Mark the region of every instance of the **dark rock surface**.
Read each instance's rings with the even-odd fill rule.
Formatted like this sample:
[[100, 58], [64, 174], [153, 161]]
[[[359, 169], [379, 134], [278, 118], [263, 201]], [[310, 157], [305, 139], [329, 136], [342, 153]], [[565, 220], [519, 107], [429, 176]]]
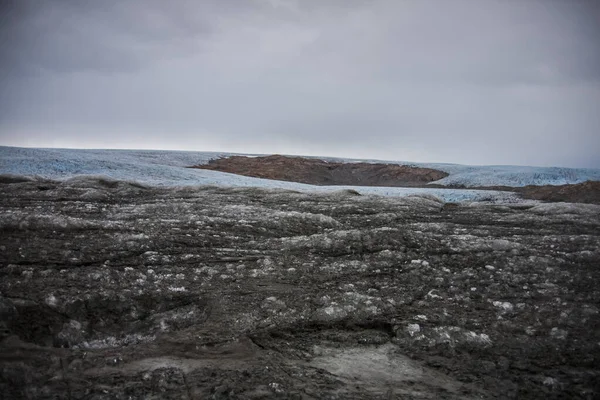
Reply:
[[598, 398], [600, 391], [600, 206], [579, 204], [491, 205], [482, 203], [450, 205], [429, 197], [386, 198], [361, 196], [348, 192], [323, 195], [252, 189], [199, 188], [161, 189], [103, 179], [79, 178], [64, 182], [13, 179], [0, 185], [0, 398], [13, 399], [170, 399], [263, 399], [270, 398], [327, 399]]
[[444, 172], [433, 169], [389, 164], [329, 162], [312, 158], [271, 155], [272, 156], [256, 157], [234, 156], [212, 160], [207, 164], [195, 166], [192, 168], [206, 169], [237, 174], [246, 176], [319, 185], [385, 186], [390, 187], [397, 187], [416, 186], [441, 179], [449, 175]]

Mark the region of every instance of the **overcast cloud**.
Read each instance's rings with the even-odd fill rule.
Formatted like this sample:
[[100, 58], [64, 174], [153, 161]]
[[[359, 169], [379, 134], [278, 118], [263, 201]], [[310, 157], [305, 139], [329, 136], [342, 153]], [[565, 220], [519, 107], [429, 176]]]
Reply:
[[176, 0], [15, 0], [0, 2], [0, 144], [42, 147], [140, 148], [299, 154], [476, 164], [507, 164], [600, 167], [600, 2], [593, 0]]

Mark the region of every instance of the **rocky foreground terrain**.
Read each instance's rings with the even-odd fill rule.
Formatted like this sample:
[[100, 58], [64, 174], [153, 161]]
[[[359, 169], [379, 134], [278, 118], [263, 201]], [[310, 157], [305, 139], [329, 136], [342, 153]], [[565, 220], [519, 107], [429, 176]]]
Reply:
[[583, 204], [445, 204], [433, 197], [386, 198], [357, 195], [351, 191], [323, 194], [241, 188], [157, 188], [96, 178], [75, 178], [63, 183], [7, 177], [0, 183], [0, 398], [13, 399], [269, 399], [376, 399], [599, 398], [600, 386], [600, 206]]

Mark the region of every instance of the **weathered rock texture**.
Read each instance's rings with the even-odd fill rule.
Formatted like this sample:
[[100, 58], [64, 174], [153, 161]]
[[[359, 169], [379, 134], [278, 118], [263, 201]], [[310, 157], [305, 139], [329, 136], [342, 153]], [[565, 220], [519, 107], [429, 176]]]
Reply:
[[197, 188], [159, 189], [108, 180], [79, 178], [62, 183], [41, 180], [0, 184], [0, 399], [60, 399], [264, 399], [268, 398], [329, 399], [599, 398], [600, 392], [600, 207], [594, 205], [552, 204], [502, 206], [481, 204], [445, 205], [430, 197], [384, 198], [353, 195], [350, 191], [324, 195], [251, 189]]
[[208, 164], [195, 166], [193, 168], [206, 169], [237, 174], [247, 176], [320, 185], [386, 186], [390, 187], [409, 186], [414, 186], [438, 180], [448, 176], [447, 173], [433, 169], [389, 164], [353, 163], [347, 163], [329, 162], [317, 159], [276, 155], [261, 157], [253, 157], [235, 156], [212, 160]]

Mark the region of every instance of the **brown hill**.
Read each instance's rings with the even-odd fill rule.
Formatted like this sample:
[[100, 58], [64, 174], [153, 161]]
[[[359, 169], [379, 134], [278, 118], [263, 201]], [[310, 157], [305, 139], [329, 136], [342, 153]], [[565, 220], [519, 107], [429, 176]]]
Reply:
[[579, 184], [569, 184], [557, 186], [528, 186], [521, 188], [515, 190], [526, 198], [538, 200], [557, 202], [575, 202], [600, 204], [600, 182], [594, 181], [587, 181]]
[[446, 186], [433, 184], [426, 187], [447, 188], [487, 190], [511, 191], [518, 194], [523, 198], [551, 202], [560, 202], [583, 203], [600, 204], [600, 182], [596, 181], [587, 181], [585, 182], [576, 184], [554, 185], [546, 185], [540, 186], [532, 185], [521, 187], [497, 186], [468, 187], [462, 186]]
[[[319, 185], [378, 186], [401, 187], [427, 187], [448, 188], [452, 187], [428, 183], [434, 182], [449, 175], [445, 172], [433, 169], [391, 164], [329, 162], [317, 159], [276, 155], [257, 157], [235, 156], [212, 160], [208, 164], [189, 167], [225, 172], [254, 177]], [[480, 187], [469, 187], [469, 189], [492, 190], [501, 190], [515, 192], [528, 199], [556, 202], [572, 202], [600, 204], [600, 182], [590, 181], [578, 184], [513, 187], [502, 186]], [[453, 188], [465, 188], [460, 185]]]
[[354, 163], [328, 162], [323, 160], [276, 155], [257, 157], [234, 156], [213, 160], [205, 165], [192, 166], [192, 168], [206, 169], [254, 177], [319, 185], [387, 186], [395, 187], [418, 186], [447, 177], [447, 173], [434, 169], [388, 164]]

